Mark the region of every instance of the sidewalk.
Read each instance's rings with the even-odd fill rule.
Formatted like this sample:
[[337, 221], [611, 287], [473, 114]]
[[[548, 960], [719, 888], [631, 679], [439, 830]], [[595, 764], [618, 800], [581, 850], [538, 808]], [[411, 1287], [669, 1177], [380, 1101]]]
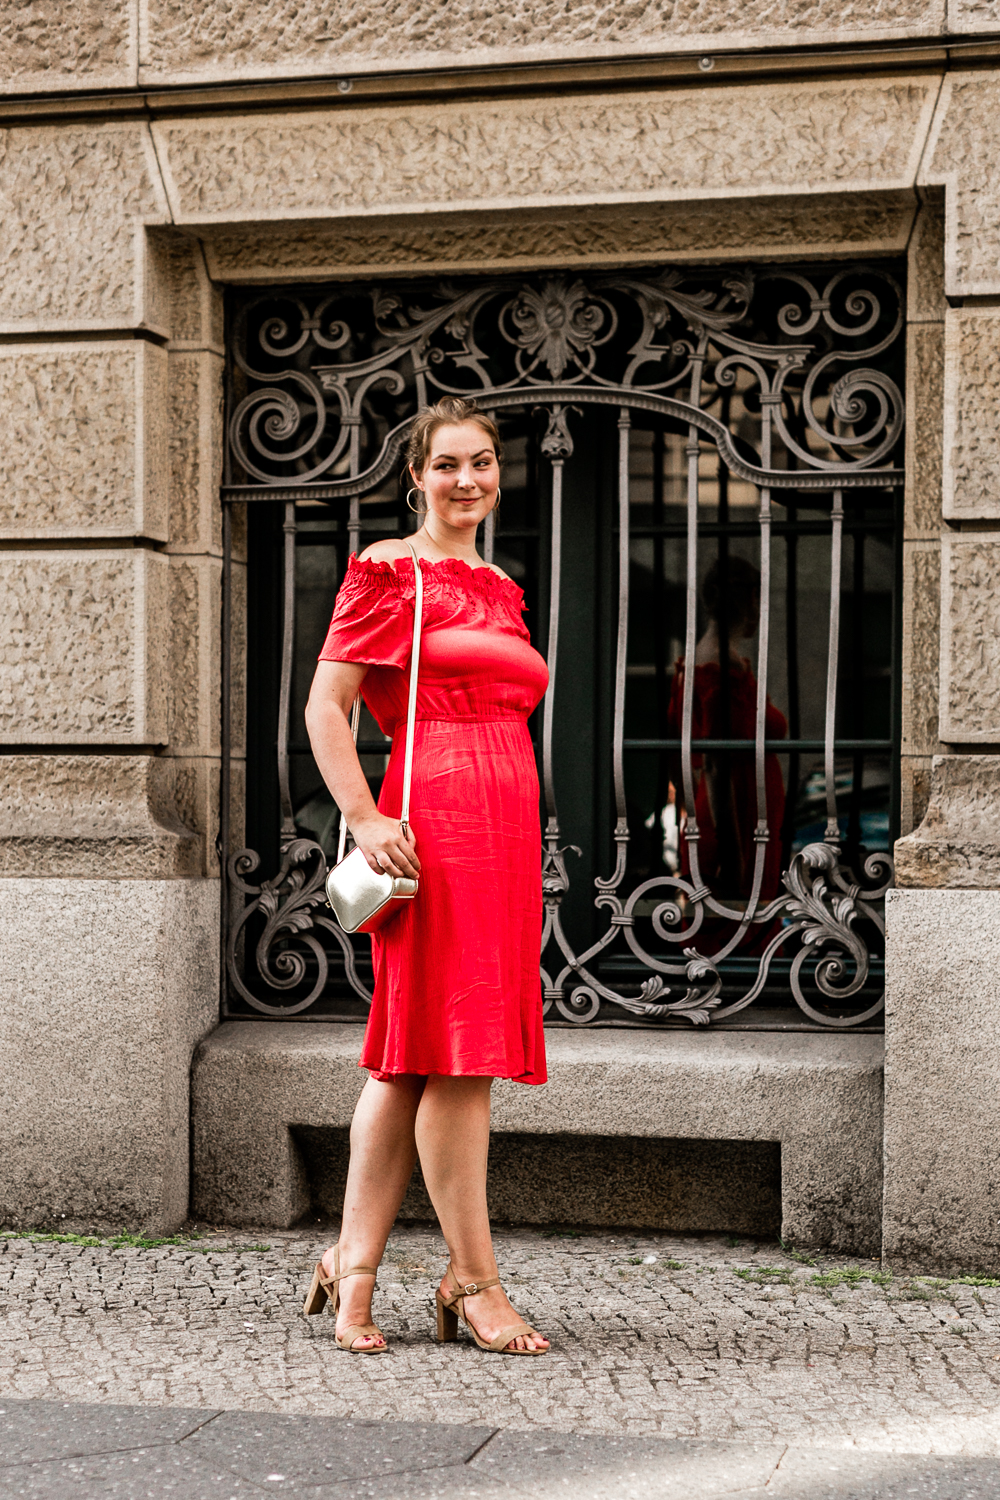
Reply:
[[[501, 1231], [496, 1238], [502, 1273], [517, 1307], [554, 1339], [550, 1355], [530, 1360], [485, 1355], [466, 1340], [444, 1348], [433, 1343], [433, 1287], [444, 1266], [442, 1240], [425, 1228], [396, 1231], [380, 1275], [375, 1314], [393, 1347], [387, 1357], [351, 1357], [335, 1349], [332, 1319], [299, 1313], [310, 1268], [331, 1231], [320, 1226], [302, 1231], [253, 1234], [217, 1234], [160, 1249], [96, 1248], [12, 1238], [0, 1241], [0, 1391], [9, 1431], [0, 1444], [0, 1496], [175, 1496], [182, 1500], [270, 1492], [419, 1497], [509, 1493], [590, 1497], [767, 1494], [802, 1497], [996, 1497], [1000, 1488], [1000, 1287], [909, 1280], [875, 1284], [876, 1264], [839, 1261], [805, 1265], [772, 1245], [729, 1245], [724, 1237]], [[130, 1457], [96, 1461], [70, 1485], [65, 1454], [57, 1484], [51, 1435], [18, 1459], [21, 1423], [39, 1421], [61, 1438], [96, 1418], [77, 1402], [143, 1408], [114, 1419]], [[234, 1442], [249, 1440], [248, 1420], [280, 1481], [233, 1465]], [[395, 1478], [370, 1485], [365, 1476], [388, 1472], [368, 1457], [373, 1434], [357, 1422], [380, 1422], [377, 1442], [406, 1457]], [[148, 1422], [158, 1423], [156, 1487], [133, 1488]], [[263, 1423], [238, 1413], [334, 1419], [315, 1423]], [[218, 1479], [184, 1474], [208, 1453]], [[53, 1423], [50, 1402], [74, 1403]], [[428, 1443], [439, 1467], [424, 1471]]]
[[571, 1494], [574, 1500], [786, 1500], [900, 1500], [916, 1495], [942, 1500], [995, 1500], [1000, 1482], [1000, 1463], [996, 1459], [849, 1452], [706, 1440], [532, 1433], [458, 1425], [354, 1422], [320, 1417], [23, 1401], [0, 1407], [0, 1493], [8, 1500], [248, 1500], [266, 1494], [312, 1500], [508, 1500], [515, 1495], [551, 1500]]

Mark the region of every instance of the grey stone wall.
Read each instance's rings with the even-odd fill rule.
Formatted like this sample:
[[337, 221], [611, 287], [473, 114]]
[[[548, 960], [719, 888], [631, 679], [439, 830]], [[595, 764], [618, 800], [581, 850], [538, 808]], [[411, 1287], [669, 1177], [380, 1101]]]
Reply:
[[[781, 81], [734, 77], [742, 50], [1000, 37], [997, 6], [980, 1], [674, 0], [600, 7], [519, 0], [501, 9], [355, 0], [343, 6], [132, 0], [73, 6], [29, 0], [0, 13], [0, 92], [12, 95], [244, 82], [251, 92], [222, 115], [190, 95], [180, 108], [150, 93], [140, 112], [121, 98], [45, 124], [24, 112], [0, 133], [0, 406], [6, 418], [0, 478], [0, 893], [26, 931], [44, 927], [74, 882], [88, 886], [85, 950], [93, 970], [129, 951], [140, 968], [152, 951], [172, 968], [175, 1049], [161, 1049], [171, 1125], [160, 1134], [159, 1198], [120, 1192], [120, 1162], [91, 1201], [163, 1225], [181, 1210], [183, 1083], [194, 1038], [211, 1024], [215, 950], [162, 944], [162, 911], [204, 933], [217, 867], [220, 682], [222, 285], [243, 282], [668, 261], [908, 254], [908, 414], [903, 643], [903, 829], [890, 949], [886, 1209], [896, 1253], [915, 1259], [953, 1231], [957, 1254], [985, 1259], [988, 1225], [963, 1238], [959, 1220], [983, 1186], [967, 1174], [954, 1194], [933, 1171], [910, 1189], [944, 1089], [957, 1098], [958, 1074], [910, 1075], [905, 1059], [925, 1015], [928, 954], [967, 890], [989, 896], [1000, 884], [993, 788], [1000, 780], [997, 616], [1000, 425], [995, 356], [1000, 276], [1000, 71], [932, 49], [909, 69], [870, 70], [855, 59], [829, 74], [814, 57]], [[346, 92], [321, 107], [290, 104], [296, 79], [633, 57], [689, 61], [685, 82], [608, 89], [596, 67], [575, 91], [547, 92], [525, 68], [518, 97], [445, 88], [384, 103]], [[991, 1046], [964, 1047], [966, 999], [956, 991], [927, 1032], [943, 1050], [954, 1036], [975, 1097], [987, 1097], [995, 1071]], [[8, 951], [3, 975], [19, 996], [0, 1062], [50, 1023], [51, 1001]], [[24, 1150], [53, 1058], [41, 1047], [35, 1063], [18, 1060], [11, 1106]], [[98, 1048], [113, 1010], [95, 1000], [79, 1009], [76, 1053]], [[148, 1042], [144, 993], [123, 971], [121, 1024]], [[235, 722], [242, 718], [244, 574], [237, 554]], [[52, 1171], [75, 1172], [70, 1108]], [[63, 1061], [82, 1122], [90, 1106], [71, 1057]], [[982, 1127], [954, 1111], [956, 1141]], [[988, 985], [975, 993], [981, 1021], [993, 1005]], [[698, 54], [718, 56], [719, 67], [696, 77]], [[280, 92], [251, 86], [291, 79]]]
[[200, 879], [0, 879], [0, 970], [3, 976], [3, 1004], [0, 1008], [0, 1209], [3, 1226], [57, 1228], [63, 1220], [98, 1227], [125, 1226], [144, 1233], [168, 1233], [188, 1216], [189, 1065], [193, 1049], [217, 1017], [218, 898], [214, 883]]
[[895, 1270], [996, 1273], [1000, 1240], [998, 1164], [1000, 1160], [1000, 1051], [996, 1043], [996, 1020], [1000, 1003], [1000, 890], [935, 889], [891, 891], [887, 911], [887, 942], [892, 958], [888, 984], [885, 1078], [885, 1194], [882, 1250]]

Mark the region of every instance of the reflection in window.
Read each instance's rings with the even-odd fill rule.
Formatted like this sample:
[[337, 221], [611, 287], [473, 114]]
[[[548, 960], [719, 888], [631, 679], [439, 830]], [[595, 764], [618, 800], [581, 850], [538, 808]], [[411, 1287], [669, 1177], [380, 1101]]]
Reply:
[[[769, 835], [764, 856], [760, 899], [767, 902], [779, 893], [782, 862], [781, 833], [784, 818], [785, 788], [777, 753], [765, 755], [765, 809], [758, 809], [754, 751], [717, 744], [693, 755], [695, 806], [680, 813], [681, 830], [693, 811], [699, 831], [700, 877], [719, 898], [750, 898], [754, 885], [757, 823], [766, 818]], [[710, 568], [701, 587], [707, 623], [695, 652], [692, 734], [693, 741], [753, 740], [756, 728], [758, 682], [750, 658], [740, 649], [756, 635], [760, 618], [760, 572], [743, 558], [722, 556]], [[681, 736], [686, 664], [682, 657], [676, 663], [668, 709], [668, 726], [671, 736]], [[767, 698], [764, 738], [771, 740], [785, 739], [788, 727], [786, 716]], [[688, 841], [681, 839], [681, 870], [686, 879], [691, 875]]]

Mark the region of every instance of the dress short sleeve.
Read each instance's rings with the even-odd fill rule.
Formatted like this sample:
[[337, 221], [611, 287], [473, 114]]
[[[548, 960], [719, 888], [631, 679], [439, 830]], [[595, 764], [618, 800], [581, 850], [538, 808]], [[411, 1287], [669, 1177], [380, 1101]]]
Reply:
[[338, 593], [330, 626], [318, 660], [351, 662], [369, 665], [405, 667], [411, 656], [414, 606], [414, 586], [410, 570], [401, 575], [388, 563], [360, 561], [352, 554], [344, 580]]

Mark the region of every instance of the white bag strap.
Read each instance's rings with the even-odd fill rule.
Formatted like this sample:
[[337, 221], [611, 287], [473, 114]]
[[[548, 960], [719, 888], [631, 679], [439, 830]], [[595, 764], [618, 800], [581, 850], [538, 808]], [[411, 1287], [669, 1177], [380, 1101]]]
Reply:
[[409, 821], [413, 749], [418, 687], [419, 663], [422, 629], [423, 581], [418, 557], [412, 543], [406, 542], [413, 561], [415, 580], [415, 598], [406, 736], [404, 755], [404, 772], [401, 816], [400, 820], [404, 837], [409, 838]]
[[[423, 581], [418, 557], [411, 543], [405, 542], [413, 560], [415, 580], [415, 598], [404, 760], [403, 795], [400, 821], [404, 837], [409, 838], [409, 821], [413, 747], [418, 686], [420, 648], [422, 629]], [[358, 737], [362, 699], [360, 692], [352, 705], [351, 726], [353, 738], [356, 746]], [[337, 863], [343, 860], [346, 847], [347, 828], [346, 819], [341, 815]]]

